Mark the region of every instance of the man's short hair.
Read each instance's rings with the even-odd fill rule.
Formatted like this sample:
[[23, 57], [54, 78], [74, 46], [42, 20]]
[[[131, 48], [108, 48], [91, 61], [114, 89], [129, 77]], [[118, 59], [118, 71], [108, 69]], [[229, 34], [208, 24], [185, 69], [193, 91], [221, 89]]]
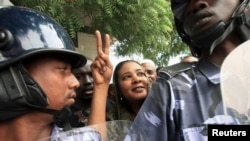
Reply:
[[156, 67], [156, 66], [154, 62], [155, 61], [153, 61], [150, 59], [142, 59], [144, 60], [140, 61], [140, 64], [146, 64], [144, 63], [150, 64], [154, 66], [155, 69]]

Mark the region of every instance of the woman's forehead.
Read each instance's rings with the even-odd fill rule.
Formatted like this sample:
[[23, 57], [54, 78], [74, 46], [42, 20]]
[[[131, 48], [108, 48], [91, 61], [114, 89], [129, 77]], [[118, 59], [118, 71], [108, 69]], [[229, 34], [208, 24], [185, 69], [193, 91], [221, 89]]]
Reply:
[[123, 70], [127, 70], [125, 68], [129, 69], [130, 67], [132, 69], [137, 68], [141, 68], [143, 67], [139, 64], [135, 62], [127, 62], [123, 64], [120, 70], [120, 71]]

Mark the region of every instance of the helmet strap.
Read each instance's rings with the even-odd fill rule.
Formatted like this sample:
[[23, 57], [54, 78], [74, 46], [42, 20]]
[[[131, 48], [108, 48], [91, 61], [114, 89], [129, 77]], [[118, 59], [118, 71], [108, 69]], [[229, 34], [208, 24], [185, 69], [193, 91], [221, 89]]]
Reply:
[[246, 41], [250, 37], [249, 33], [250, 27], [250, 9], [246, 9], [248, 10], [246, 12], [242, 11], [246, 8], [248, 8], [249, 2], [250, 1], [244, 1], [237, 9], [233, 15], [232, 20], [227, 24], [223, 21], [219, 21], [218, 23], [199, 34], [199, 36], [190, 37], [190, 41], [191, 45], [197, 48], [210, 48], [210, 53], [211, 55], [216, 46], [222, 42], [235, 28], [237, 32], [242, 41]]
[[21, 78], [24, 83], [24, 86], [28, 91], [25, 95], [27, 102], [28, 103], [32, 105], [40, 107], [44, 107], [48, 105], [49, 103], [49, 101], [46, 95], [43, 91], [42, 89], [36, 81], [31, 77], [29, 73], [24, 67], [21, 62], [20, 64], [19, 62], [18, 66], [18, 70], [20, 70], [20, 80]]
[[229, 35], [227, 34], [230, 34], [235, 28], [239, 36], [242, 41], [243, 42], [249, 39], [250, 35], [249, 36], [250, 26], [250, 9], [249, 9], [245, 12], [243, 12], [239, 15], [233, 19], [224, 32], [219, 38], [214, 41], [210, 48], [210, 54], [212, 53], [215, 47]]
[[210, 45], [212, 45], [214, 41], [218, 39], [218, 37], [220, 37], [223, 32], [224, 34], [226, 27], [226, 23], [224, 21], [220, 21], [218, 22], [209, 28], [202, 32], [197, 36], [190, 37], [190, 41], [193, 46], [200, 48], [208, 48], [212, 46]]
[[47, 113], [56, 116], [58, 116], [60, 112], [59, 110], [49, 109], [45, 108], [49, 103], [46, 96], [42, 91], [42, 90], [38, 85], [32, 78], [28, 73], [21, 63], [17, 63], [19, 64], [14, 64], [9, 66], [9, 67], [2, 69], [0, 75], [0, 89], [1, 93], [0, 98], [0, 110], [2, 114], [3, 112], [3, 116], [0, 117], [0, 121], [2, 121], [14, 118], [23, 114], [34, 111], [39, 111]]

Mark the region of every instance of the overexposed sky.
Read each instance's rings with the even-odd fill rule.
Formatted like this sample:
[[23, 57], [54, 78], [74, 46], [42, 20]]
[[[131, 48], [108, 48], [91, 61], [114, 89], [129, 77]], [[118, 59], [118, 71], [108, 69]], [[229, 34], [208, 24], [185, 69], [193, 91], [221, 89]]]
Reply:
[[8, 0], [0, 0], [0, 5], [14, 5]]
[[[130, 56], [132, 57], [127, 57], [117, 56], [114, 51], [114, 48], [116, 47], [112, 46], [111, 49], [110, 58], [114, 68], [115, 68], [116, 65], [120, 62], [125, 60], [129, 60], [127, 59], [132, 60], [139, 61], [139, 62], [144, 58], [140, 56], [135, 54], [135, 55]], [[180, 62], [180, 60], [181, 62], [180, 57], [184, 56], [183, 54], [181, 55], [179, 55], [171, 59], [170, 60], [168, 65], [172, 65]]]
[[130, 57], [126, 57], [118, 56], [116, 55], [112, 48], [111, 49], [111, 53], [110, 55], [111, 59], [112, 64], [113, 62], [114, 69], [116, 65], [120, 62], [126, 60], [133, 60], [138, 61], [142, 60], [142, 57], [138, 56], [139, 55], [134, 55]]
[[[116, 55], [114, 51], [115, 47], [114, 45], [111, 46], [110, 57], [111, 61], [113, 65], [113, 69], [115, 69], [116, 65], [120, 62], [126, 60], [133, 60], [141, 62], [140, 61], [144, 58], [139, 55], [135, 55], [137, 54], [130, 56], [132, 57], [124, 57]], [[168, 65], [172, 65], [180, 62], [181, 61], [180, 58], [181, 56], [185, 56], [183, 54], [181, 55], [179, 55], [171, 59], [170, 60]], [[111, 82], [112, 84], [112, 79], [114, 78], [111, 78]]]

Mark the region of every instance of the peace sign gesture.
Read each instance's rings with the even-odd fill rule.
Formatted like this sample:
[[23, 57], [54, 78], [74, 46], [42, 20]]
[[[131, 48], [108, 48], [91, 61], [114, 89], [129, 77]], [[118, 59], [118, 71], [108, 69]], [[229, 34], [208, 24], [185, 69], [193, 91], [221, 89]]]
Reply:
[[90, 125], [94, 125], [101, 124], [95, 128], [101, 132], [101, 133], [105, 139], [106, 133], [106, 128], [104, 122], [105, 124], [106, 118], [106, 105], [108, 92], [109, 82], [110, 82], [113, 70], [113, 66], [109, 58], [110, 44], [110, 39], [109, 35], [105, 34], [105, 46], [103, 49], [102, 45], [102, 41], [100, 31], [96, 31], [97, 45], [97, 55], [95, 59], [91, 65], [92, 73], [94, 80], [94, 91], [91, 105], [91, 109], [89, 118], [88, 123]]
[[96, 31], [95, 34], [96, 34], [97, 42], [97, 56], [93, 62], [91, 66], [95, 85], [97, 85], [106, 84], [110, 82], [113, 70], [113, 66], [109, 58], [110, 46], [110, 38], [108, 34], [105, 35], [105, 47], [102, 46], [102, 40], [101, 35], [99, 31]]

